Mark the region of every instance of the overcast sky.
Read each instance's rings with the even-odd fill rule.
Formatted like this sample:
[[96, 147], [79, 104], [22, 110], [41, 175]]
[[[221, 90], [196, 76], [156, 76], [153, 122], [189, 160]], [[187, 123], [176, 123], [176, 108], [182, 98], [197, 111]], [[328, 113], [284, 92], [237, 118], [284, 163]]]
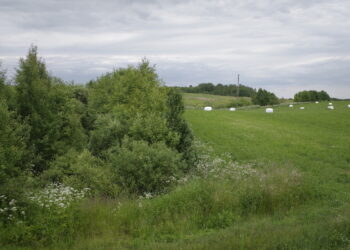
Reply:
[[242, 83], [257, 88], [265, 88], [275, 93], [280, 97], [291, 97], [298, 91], [306, 89], [326, 90], [331, 96], [350, 99], [350, 0], [344, 0], [161, 0], [116, 0], [112, 1], [92, 0], [0, 0], [0, 58], [10, 77], [13, 73], [19, 58], [25, 56], [31, 44], [37, 45], [40, 55], [45, 61], [49, 70], [52, 74], [65, 80], [84, 83], [116, 68], [138, 63], [143, 57], [147, 57], [156, 67], [158, 73], [167, 85], [193, 85], [203, 82], [208, 82], [228, 84], [236, 82], [236, 74], [240, 74]]

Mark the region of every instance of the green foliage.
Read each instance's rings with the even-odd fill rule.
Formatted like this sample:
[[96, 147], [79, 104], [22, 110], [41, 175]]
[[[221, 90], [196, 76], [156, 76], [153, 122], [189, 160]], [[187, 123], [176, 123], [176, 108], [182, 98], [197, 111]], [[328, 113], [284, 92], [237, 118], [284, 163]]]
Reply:
[[[141, 64], [136, 67], [131, 66], [126, 69], [119, 69], [109, 74], [105, 75], [93, 82], [89, 83], [89, 108], [96, 118], [90, 134], [89, 148], [94, 155], [106, 159], [106, 154], [113, 156], [109, 159], [123, 161], [123, 155], [126, 155], [126, 149], [129, 148], [130, 154], [134, 154], [132, 147], [123, 144], [126, 140], [131, 146], [130, 141], [144, 141], [143, 147], [148, 147], [154, 151], [153, 147], [160, 148], [159, 144], [164, 146], [170, 160], [170, 150], [176, 150], [175, 154], [182, 153], [182, 158], [189, 162], [191, 157], [191, 145], [193, 137], [187, 124], [182, 117], [184, 108], [181, 99], [181, 95], [162, 87], [153, 67], [149, 67], [149, 61], [143, 60]], [[150, 184], [145, 184], [144, 180], [138, 184], [133, 180], [127, 181], [126, 173], [124, 173], [124, 179], [120, 182], [127, 186], [132, 192], [138, 192], [150, 190], [160, 191], [165, 185], [159, 180], [150, 180]], [[151, 161], [154, 161], [154, 168], [159, 165], [163, 164], [158, 156], [154, 156]], [[171, 171], [163, 171], [159, 179], [169, 178], [172, 173]], [[170, 167], [175, 167], [174, 172], [180, 171], [173, 161]], [[143, 173], [142, 164], [138, 167], [134, 167], [133, 171], [140, 167], [140, 173]], [[139, 146], [135, 146], [137, 150], [142, 151]], [[139, 174], [136, 180], [141, 178]], [[159, 187], [155, 186], [158, 181]], [[175, 157], [173, 159], [180, 160]]]
[[279, 102], [278, 98], [273, 93], [269, 92], [266, 90], [260, 88], [256, 94], [257, 95], [254, 95], [252, 99], [253, 103], [261, 106], [272, 105], [278, 104]]
[[124, 136], [126, 135], [128, 128], [127, 123], [123, 124], [124, 120], [121, 121], [112, 114], [107, 114], [101, 115], [95, 120], [95, 129], [91, 131], [89, 146], [90, 151], [95, 155], [100, 157], [104, 155], [105, 151], [112, 147], [116, 147], [120, 145]]
[[0, 128], [0, 193], [9, 195], [11, 193], [16, 193], [20, 188], [17, 190], [11, 190], [11, 183], [26, 175], [30, 175], [30, 170], [31, 166], [30, 159], [30, 152], [27, 148], [26, 145], [29, 133], [29, 129], [28, 126], [22, 124], [15, 118], [14, 113], [9, 111], [7, 106], [2, 99], [0, 102], [0, 121], [1, 119]]
[[10, 86], [7, 81], [6, 75], [6, 71], [1, 69], [1, 60], [0, 63], [0, 101], [2, 101], [8, 105], [9, 110], [13, 111], [14, 109], [16, 100], [15, 99], [15, 94], [13, 86]]
[[183, 154], [183, 158], [186, 160], [189, 165], [193, 164], [193, 150], [192, 146], [193, 140], [193, 136], [192, 132], [189, 127], [189, 126], [183, 117], [184, 109], [184, 105], [182, 100], [182, 96], [179, 92], [172, 88], [170, 88], [168, 92], [167, 103], [168, 109], [167, 116], [167, 123], [169, 128], [179, 134], [180, 136], [178, 144], [176, 146], [177, 151]]
[[18, 113], [22, 118], [24, 122], [30, 126], [30, 134], [28, 143], [33, 149], [35, 157], [33, 160], [34, 164], [33, 170], [37, 174], [48, 168], [48, 164], [56, 155], [64, 154], [70, 147], [81, 149], [85, 143], [85, 135], [80, 121], [83, 111], [79, 106], [79, 102], [74, 99], [72, 89], [65, 85], [58, 79], [49, 76], [44, 63], [37, 56], [37, 47], [31, 47], [26, 58], [20, 60], [20, 64], [16, 75], [18, 107]]
[[72, 150], [65, 154], [56, 158], [55, 160], [50, 163], [50, 168], [41, 175], [42, 184], [57, 183], [61, 183], [79, 190], [86, 188], [90, 189], [89, 194], [94, 196], [111, 197], [115, 197], [119, 191], [118, 187], [114, 183], [114, 178], [112, 170], [105, 162], [100, 159], [95, 157], [87, 150], [79, 152]]
[[154, 68], [150, 66], [148, 61], [144, 60], [136, 67], [129, 66], [127, 69], [119, 69], [100, 77], [97, 81], [90, 84], [90, 95], [89, 106], [93, 112], [105, 114], [111, 112], [121, 113], [130, 117], [137, 113], [144, 113], [142, 114], [162, 112], [165, 110], [165, 92], [160, 87], [160, 82]]
[[144, 141], [133, 141], [125, 140], [122, 146], [117, 154], [111, 153], [110, 160], [112, 166], [115, 170], [118, 183], [124, 188], [133, 193], [137, 193], [142, 194], [146, 192], [159, 192], [171, 184], [174, 180], [178, 178], [183, 166], [180, 154], [168, 148], [165, 144], [161, 142], [150, 144]]
[[[197, 86], [193, 87], [191, 84], [189, 87], [177, 87], [177, 88], [186, 93], [200, 93], [217, 95], [226, 96], [237, 96], [238, 91], [237, 90], [237, 85], [225, 85], [218, 83], [220, 84], [215, 85], [211, 83], [202, 83]], [[250, 87], [243, 85], [239, 85], [239, 97], [253, 97], [256, 92], [256, 90]]]
[[3, 247], [6, 244], [11, 244], [19, 246], [31, 246], [35, 248], [54, 243], [64, 239], [66, 243], [74, 239], [74, 236], [78, 234], [79, 230], [79, 214], [78, 205], [87, 193], [84, 190], [80, 191], [67, 186], [54, 184], [46, 187], [43, 191], [27, 192], [26, 205], [21, 207], [15, 200], [12, 200], [12, 209], [19, 212], [17, 216], [12, 218], [10, 223], [0, 226], [0, 243]]
[[329, 101], [330, 99], [330, 97], [327, 92], [323, 91], [318, 92], [314, 90], [307, 91], [305, 90], [306, 91], [301, 91], [295, 94], [294, 99], [295, 102], [300, 102], [319, 101]]

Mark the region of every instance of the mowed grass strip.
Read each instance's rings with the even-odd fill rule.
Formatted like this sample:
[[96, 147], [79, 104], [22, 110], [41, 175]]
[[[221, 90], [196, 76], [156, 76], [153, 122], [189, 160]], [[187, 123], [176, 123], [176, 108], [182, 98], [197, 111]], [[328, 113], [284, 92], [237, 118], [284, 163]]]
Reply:
[[219, 108], [238, 107], [242, 106], [251, 105], [251, 98], [249, 97], [241, 97], [225, 96], [213, 95], [209, 94], [191, 93], [182, 93], [184, 104], [187, 108], [192, 108], [201, 109], [206, 106], [211, 106], [215, 108]]
[[[227, 110], [216, 110], [209, 112], [198, 110], [187, 110], [185, 115], [191, 125], [195, 135], [203, 141], [211, 145], [217, 153], [230, 153], [237, 161], [271, 161], [277, 163], [290, 163], [297, 167], [321, 171], [321, 169], [330, 168], [348, 169], [350, 165], [350, 109], [346, 107], [347, 102], [335, 102], [335, 110], [327, 110], [327, 103], [295, 105], [294, 108], [284, 107], [274, 107], [274, 113], [269, 114], [262, 108], [231, 112]], [[304, 106], [306, 110], [300, 110], [299, 106]]]

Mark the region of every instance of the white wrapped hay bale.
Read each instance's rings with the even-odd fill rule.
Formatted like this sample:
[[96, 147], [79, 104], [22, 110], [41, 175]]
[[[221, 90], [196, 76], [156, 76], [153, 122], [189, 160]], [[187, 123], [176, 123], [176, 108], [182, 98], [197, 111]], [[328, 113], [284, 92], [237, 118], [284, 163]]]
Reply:
[[350, 104], [348, 104], [347, 107], [350, 108]]
[[266, 113], [273, 113], [273, 108], [266, 108]]
[[291, 104], [288, 106], [291, 108], [294, 106]]
[[228, 109], [230, 110], [228, 111], [236, 111], [236, 108], [232, 107]]
[[304, 110], [306, 108], [304, 107], [300, 107], [300, 110]]
[[204, 111], [212, 111], [212, 107], [208, 106], [206, 107], [204, 107]]
[[333, 110], [334, 110], [334, 106], [330, 105], [329, 104], [328, 109]]
[[320, 102], [317, 101], [314, 103], [318, 104]]
[[329, 103], [329, 105], [334, 105], [331, 103]]

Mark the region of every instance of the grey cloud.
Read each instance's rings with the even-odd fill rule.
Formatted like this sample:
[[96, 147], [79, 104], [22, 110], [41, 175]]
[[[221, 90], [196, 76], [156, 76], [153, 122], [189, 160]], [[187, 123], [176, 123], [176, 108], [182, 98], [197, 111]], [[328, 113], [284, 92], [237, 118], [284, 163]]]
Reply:
[[[106, 1], [88, 0], [84, 1], [24, 0], [0, 0], [0, 32], [5, 35], [0, 36], [0, 58], [6, 67], [15, 66], [18, 58], [25, 55], [30, 43], [38, 45], [40, 54], [46, 61], [52, 73], [67, 80], [85, 82], [117, 67], [135, 63], [145, 56], [157, 65], [158, 72], [167, 84], [193, 84], [201, 82], [214, 82], [231, 83], [235, 73], [241, 73], [249, 86], [268, 88], [281, 96], [291, 96], [297, 91], [309, 86], [315, 89], [326, 87], [338, 97], [350, 97], [350, 70], [350, 49], [348, 45], [350, 40], [350, 21], [348, 17], [350, 2], [343, 0], [328, 1], [324, 0], [265, 0], [261, 1], [245, 0], [164, 0], [152, 0], [148, 1], [134, 0]], [[10, 75], [13, 70], [9, 69]]]

